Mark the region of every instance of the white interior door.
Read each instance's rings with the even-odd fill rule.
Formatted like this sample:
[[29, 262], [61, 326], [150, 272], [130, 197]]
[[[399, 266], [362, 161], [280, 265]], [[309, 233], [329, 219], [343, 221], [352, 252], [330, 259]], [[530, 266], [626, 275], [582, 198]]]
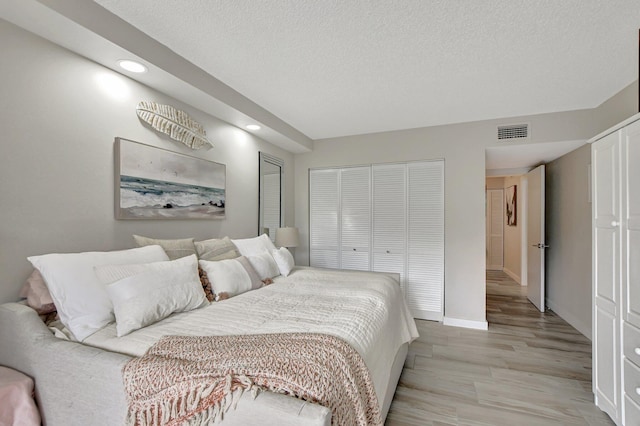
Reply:
[[527, 202], [527, 264], [528, 298], [541, 312], [545, 312], [545, 250], [546, 246], [545, 241], [545, 166], [541, 165], [536, 168], [527, 174], [528, 187]]
[[487, 270], [503, 270], [503, 248], [504, 244], [503, 239], [504, 212], [503, 208], [504, 204], [504, 195], [502, 189], [491, 189], [486, 191], [486, 266]]

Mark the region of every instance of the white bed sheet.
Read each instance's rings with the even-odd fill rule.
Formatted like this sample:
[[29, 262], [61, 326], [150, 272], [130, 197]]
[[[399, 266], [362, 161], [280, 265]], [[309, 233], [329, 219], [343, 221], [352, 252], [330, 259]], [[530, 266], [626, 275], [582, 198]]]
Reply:
[[212, 335], [259, 334], [293, 332], [325, 333], [341, 338], [351, 344], [362, 356], [371, 373], [380, 405], [384, 399], [390, 371], [397, 351], [403, 344], [414, 340], [418, 335], [415, 323], [403, 297], [399, 284], [389, 276], [367, 272], [349, 272], [297, 267], [288, 277], [279, 277], [271, 285], [192, 311], [173, 315], [161, 321], [122, 337], [117, 338], [115, 324], [110, 324], [87, 338], [83, 343], [111, 351], [141, 357], [157, 340], [166, 335]]

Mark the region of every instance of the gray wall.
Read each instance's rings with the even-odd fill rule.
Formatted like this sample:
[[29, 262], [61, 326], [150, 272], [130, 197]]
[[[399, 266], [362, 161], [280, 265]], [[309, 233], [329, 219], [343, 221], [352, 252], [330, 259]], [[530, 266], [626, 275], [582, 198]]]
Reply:
[[[583, 334], [591, 339], [592, 333], [592, 299], [591, 205], [588, 201], [589, 192], [588, 179], [588, 168], [591, 163], [590, 145], [586, 145], [548, 164], [546, 168], [546, 240], [550, 246], [546, 254], [546, 298], [549, 307]], [[593, 111], [593, 123], [596, 127], [595, 135], [633, 115], [638, 112], [638, 82], [636, 81], [613, 96]]]
[[587, 139], [598, 132], [589, 126], [591, 111], [574, 111], [561, 113], [424, 128], [329, 139], [315, 142], [312, 153], [296, 155], [295, 210], [296, 222], [301, 234], [301, 244], [296, 250], [296, 258], [300, 263], [308, 264], [308, 168], [433, 159], [445, 159], [445, 319], [471, 321], [479, 324], [485, 321], [485, 147], [497, 145], [496, 136], [497, 125], [527, 121], [531, 124], [533, 139], [530, 143]]
[[586, 145], [546, 165], [545, 183], [546, 197], [546, 243], [550, 246], [546, 251], [546, 297], [549, 308], [555, 312], [590, 339], [592, 330], [591, 317], [592, 296], [591, 291], [591, 205], [588, 200], [589, 193], [588, 168], [591, 161], [590, 145]]
[[343, 137], [315, 141], [313, 151], [295, 156], [295, 208], [296, 226], [300, 229], [301, 244], [296, 250], [296, 261], [307, 265], [309, 260], [308, 245], [308, 172], [310, 168], [433, 159], [445, 159], [445, 319], [469, 321], [479, 323], [485, 322], [485, 149], [499, 144], [496, 140], [496, 126], [514, 123], [530, 123], [531, 138], [527, 143], [537, 143], [582, 140], [587, 140], [605, 129], [611, 121], [621, 121], [634, 113], [629, 111], [631, 86], [601, 108], [502, 119]]
[[[133, 246], [132, 233], [162, 238], [194, 237], [200, 239], [222, 236], [243, 237], [256, 235], [258, 226], [258, 151], [265, 151], [285, 160], [285, 217], [288, 224], [293, 225], [293, 155], [203, 112], [190, 107], [10, 24], [0, 19], [0, 43], [1, 49], [0, 138], [0, 302], [16, 300], [21, 284], [32, 270], [25, 257], [41, 253], [121, 249]], [[114, 161], [113, 146], [115, 137], [121, 137], [226, 164], [227, 182], [227, 220], [165, 221], [118, 221], [114, 219]], [[203, 125], [215, 147], [207, 151], [194, 151], [155, 132], [140, 122], [135, 113], [135, 106], [141, 99], [169, 104], [186, 111]], [[122, 87], [122, 93], [100, 84], [105, 79], [114, 81]]]

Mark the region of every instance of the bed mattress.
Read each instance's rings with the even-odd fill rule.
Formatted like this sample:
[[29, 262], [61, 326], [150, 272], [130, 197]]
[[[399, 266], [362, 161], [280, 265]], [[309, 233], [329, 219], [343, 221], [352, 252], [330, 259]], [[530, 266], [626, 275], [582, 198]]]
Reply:
[[173, 315], [159, 322], [121, 337], [117, 337], [115, 324], [110, 324], [87, 338], [83, 343], [92, 346], [134, 356], [140, 356], [164, 335], [202, 336], [207, 335], [257, 334], [297, 332], [323, 333], [335, 336], [344, 340], [360, 353], [370, 371], [380, 405], [384, 399], [390, 372], [397, 352], [402, 345], [415, 339], [418, 335], [414, 320], [405, 302], [399, 284], [388, 275], [365, 272], [351, 272], [297, 268], [287, 277], [278, 277], [273, 284], [193, 311]]

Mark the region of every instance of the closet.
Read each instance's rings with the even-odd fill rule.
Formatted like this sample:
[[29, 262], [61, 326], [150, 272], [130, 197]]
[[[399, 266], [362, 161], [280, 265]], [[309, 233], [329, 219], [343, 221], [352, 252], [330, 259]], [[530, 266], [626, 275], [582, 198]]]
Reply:
[[606, 412], [619, 425], [635, 425], [640, 423], [640, 113], [598, 136], [592, 140], [592, 151], [593, 291], [593, 389], [596, 405]]
[[444, 161], [421, 161], [405, 163], [379, 164], [345, 168], [313, 169], [309, 171], [310, 245], [310, 265], [317, 267], [391, 272], [400, 274], [402, 288], [409, 306], [416, 318], [441, 320], [443, 316], [444, 260]]

